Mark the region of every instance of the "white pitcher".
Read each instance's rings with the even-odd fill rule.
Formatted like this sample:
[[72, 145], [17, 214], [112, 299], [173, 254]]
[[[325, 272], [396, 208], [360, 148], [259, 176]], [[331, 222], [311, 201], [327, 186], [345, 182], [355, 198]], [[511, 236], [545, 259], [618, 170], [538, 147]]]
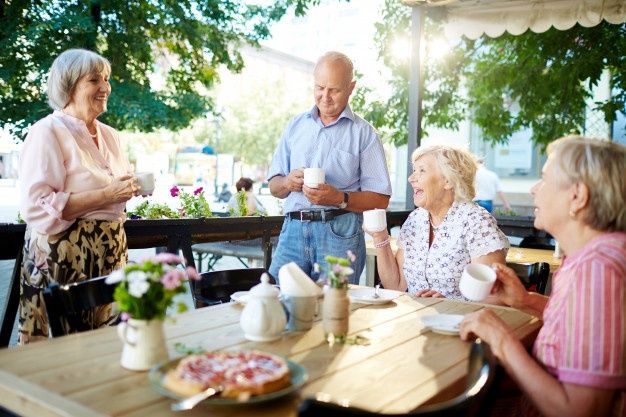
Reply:
[[253, 287], [250, 291], [248, 300], [240, 318], [240, 324], [244, 332], [244, 336], [249, 340], [256, 341], [271, 341], [279, 339], [281, 337], [287, 321], [285, 312], [279, 298], [279, 291], [273, 285], [269, 284], [269, 277], [265, 272], [261, 277], [261, 283]]
[[146, 320], [130, 319], [126, 322], [120, 323], [117, 327], [118, 334], [120, 338], [124, 343], [121, 359], [121, 366], [130, 370], [147, 370], [159, 363], [166, 361], [168, 357], [163, 329], [163, 320]]

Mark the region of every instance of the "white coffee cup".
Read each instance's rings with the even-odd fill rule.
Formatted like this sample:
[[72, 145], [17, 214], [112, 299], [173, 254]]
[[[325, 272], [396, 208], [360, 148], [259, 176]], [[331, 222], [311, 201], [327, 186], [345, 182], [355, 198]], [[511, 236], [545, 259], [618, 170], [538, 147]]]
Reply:
[[363, 212], [363, 228], [368, 231], [377, 232], [385, 230], [387, 225], [386, 222], [386, 210], [382, 209], [374, 209], [372, 210], [368, 210]]
[[463, 296], [472, 301], [482, 301], [489, 295], [496, 279], [496, 273], [494, 269], [487, 265], [474, 263], [471, 263], [464, 268], [459, 285], [460, 292]]
[[134, 174], [137, 179], [137, 184], [139, 187], [138, 193], [143, 196], [150, 195], [154, 192], [155, 184], [155, 180], [153, 172], [140, 172]]
[[319, 168], [304, 168], [303, 173], [304, 171], [304, 185], [310, 188], [317, 188], [319, 184], [325, 183], [325, 173], [323, 169]]

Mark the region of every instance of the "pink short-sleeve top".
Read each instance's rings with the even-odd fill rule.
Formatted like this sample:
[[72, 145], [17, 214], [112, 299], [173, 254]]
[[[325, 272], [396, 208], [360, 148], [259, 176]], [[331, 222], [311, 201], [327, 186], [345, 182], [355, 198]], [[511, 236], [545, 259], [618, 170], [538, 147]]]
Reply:
[[[76, 219], [66, 220], [62, 218], [62, 213], [71, 193], [102, 189], [110, 184], [115, 177], [131, 173], [132, 169], [121, 148], [118, 133], [108, 125], [96, 121], [98, 136], [98, 147], [93, 141], [84, 121], [59, 111], [55, 112], [36, 122], [29, 130], [20, 157], [20, 185], [21, 189], [20, 212], [29, 227], [41, 233], [50, 234], [60, 233], [70, 227]], [[110, 203], [94, 209], [81, 216], [82, 218], [117, 221], [125, 221], [125, 203]]]
[[429, 247], [430, 224], [428, 211], [422, 208], [415, 209], [408, 217], [401, 229], [398, 241], [399, 248], [404, 250], [403, 273], [410, 293], [423, 289], [433, 289], [448, 298], [464, 300], [458, 285], [464, 268], [473, 259], [500, 250], [507, 251], [510, 245], [507, 238], [499, 229], [493, 216], [484, 209], [473, 202], [454, 202], [448, 211], [443, 221], [435, 230], [433, 244]]
[[624, 403], [626, 388], [626, 232], [613, 232], [603, 234], [591, 240], [582, 248], [564, 259], [562, 265], [553, 277], [552, 292], [543, 314], [544, 323], [534, 344], [533, 353], [549, 372], [562, 382], [599, 388], [616, 390], [620, 393], [615, 399], [614, 415], [625, 415]]

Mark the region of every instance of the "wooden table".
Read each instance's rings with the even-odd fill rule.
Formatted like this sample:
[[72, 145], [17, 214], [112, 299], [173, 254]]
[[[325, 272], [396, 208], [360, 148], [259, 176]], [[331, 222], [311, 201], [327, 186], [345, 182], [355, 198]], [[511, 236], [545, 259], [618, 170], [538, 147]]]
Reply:
[[[550, 272], [552, 273], [561, 265], [561, 259], [553, 257], [554, 251], [551, 250], [511, 247], [507, 254], [506, 261], [513, 263], [526, 263], [545, 262], [550, 265]], [[366, 280], [365, 285], [370, 286], [374, 286], [376, 275], [376, 250], [372, 240], [366, 241]], [[393, 237], [390, 242], [391, 247], [394, 254], [397, 250], [397, 238]]]
[[[390, 304], [379, 306], [351, 305], [350, 334], [368, 337], [369, 345], [329, 345], [323, 341], [323, 329], [319, 321], [307, 332], [286, 333], [281, 340], [271, 343], [246, 342], [238, 322], [242, 307], [233, 303], [195, 310], [178, 316], [175, 323], [166, 323], [165, 330], [171, 358], [177, 356], [173, 348], [175, 342], [212, 349], [258, 349], [284, 356], [304, 366], [310, 378], [299, 392], [268, 403], [222, 407], [200, 406], [184, 415], [246, 416], [251, 414], [265, 416], [295, 416], [300, 397], [324, 395], [336, 401], [348, 401], [354, 405], [385, 412], [404, 412], [426, 402], [436, 396], [440, 399], [454, 395], [463, 385], [470, 345], [455, 336], [447, 336], [425, 331], [419, 318], [424, 315], [438, 313], [465, 313], [481, 309], [484, 305], [432, 298], [416, 299], [403, 295]], [[91, 332], [68, 336], [36, 343], [23, 347], [0, 350], [0, 405], [21, 414], [41, 416], [64, 415], [181, 416], [170, 411], [171, 400], [157, 394], [150, 386], [146, 372], [125, 371], [119, 364], [122, 345], [112, 327]], [[516, 334], [527, 342], [533, 339], [541, 323], [538, 319], [510, 308], [491, 307], [515, 330]]]

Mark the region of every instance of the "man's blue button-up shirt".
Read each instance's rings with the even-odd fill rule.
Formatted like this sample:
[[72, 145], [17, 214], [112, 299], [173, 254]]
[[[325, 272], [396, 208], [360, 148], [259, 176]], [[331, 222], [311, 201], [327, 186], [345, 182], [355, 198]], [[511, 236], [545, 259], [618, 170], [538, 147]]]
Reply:
[[[321, 120], [316, 105], [310, 110], [295, 117], [290, 121], [282, 136], [280, 143], [274, 155], [268, 175], [268, 180], [277, 175], [286, 176], [294, 169], [313, 167], [324, 169], [327, 183], [342, 191], [370, 191], [390, 196], [392, 191], [382, 144], [374, 128], [362, 118], [353, 113], [349, 104], [334, 123], [324, 126]], [[284, 214], [292, 211], [335, 207], [314, 205], [300, 192], [291, 192], [287, 197], [283, 208]]]

